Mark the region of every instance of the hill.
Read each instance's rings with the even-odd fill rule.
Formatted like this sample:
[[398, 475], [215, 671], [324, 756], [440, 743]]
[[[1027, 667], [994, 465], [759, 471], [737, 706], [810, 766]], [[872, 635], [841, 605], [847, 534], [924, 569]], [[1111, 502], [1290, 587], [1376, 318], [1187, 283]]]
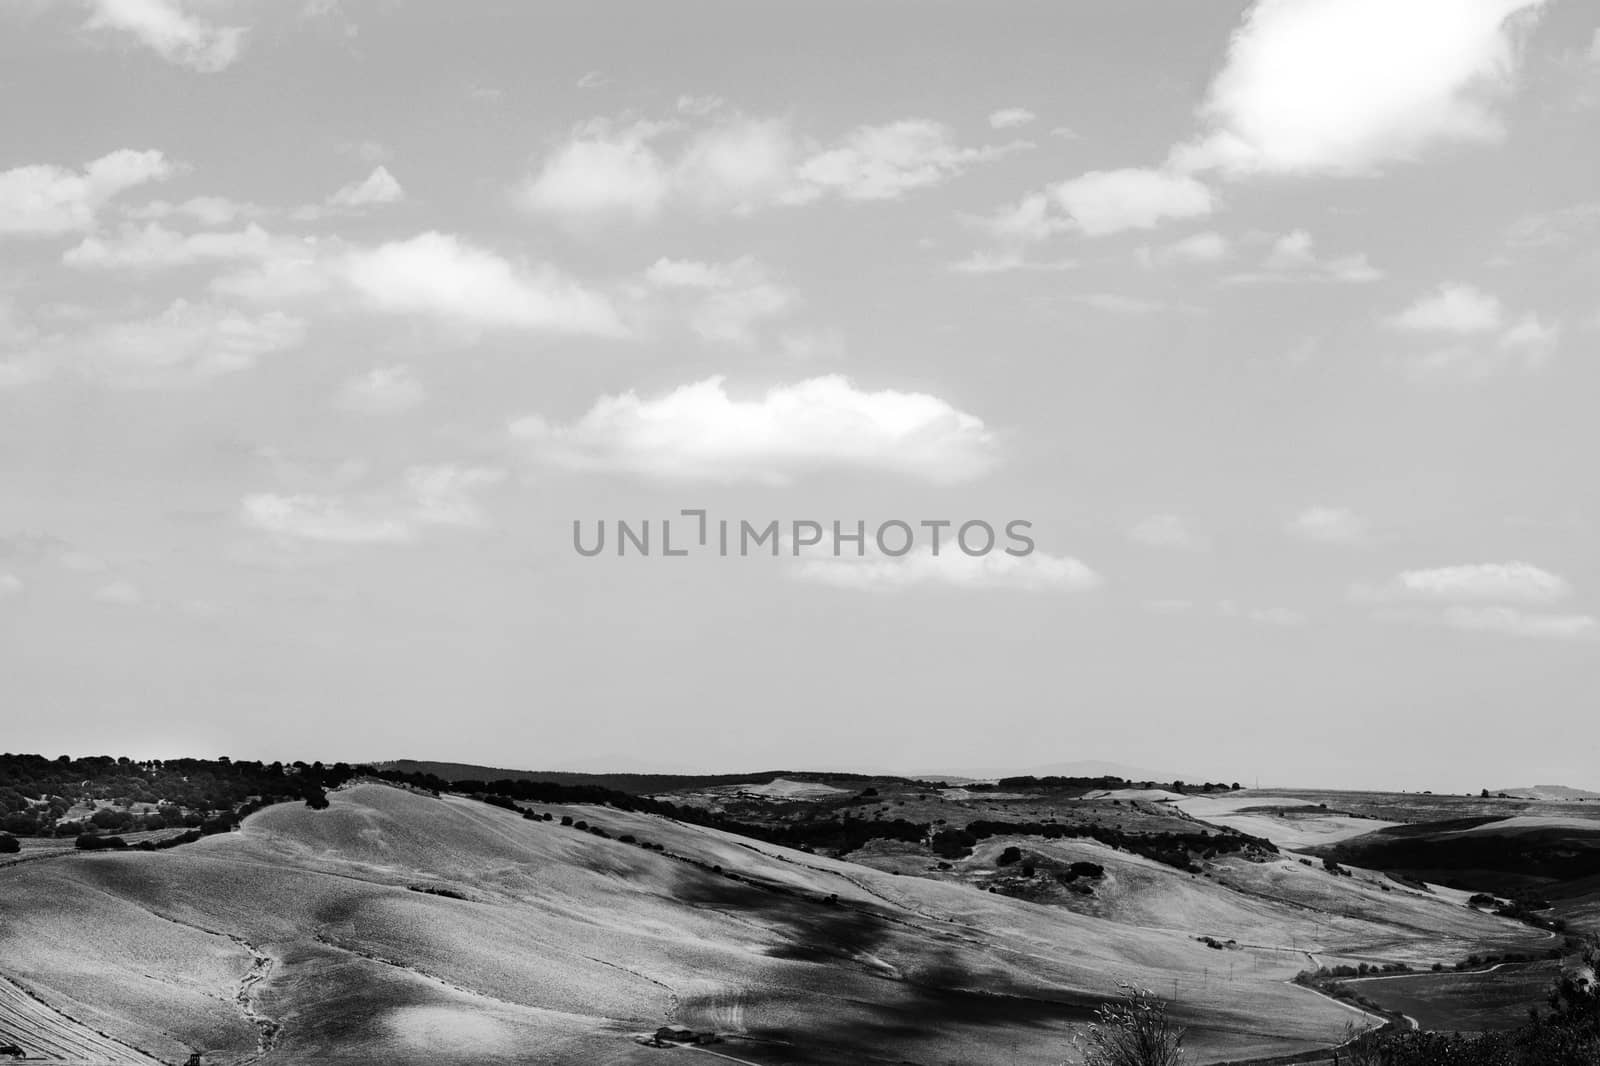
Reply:
[[[1064, 1059], [1071, 1033], [1123, 978], [1172, 992], [1199, 1061], [1212, 1062], [1326, 1047], [1357, 1014], [1287, 980], [1307, 964], [1307, 950], [1428, 960], [1485, 940], [1528, 945], [1537, 932], [1418, 892], [1405, 895], [1282, 860], [1264, 865], [1228, 858], [1249, 892], [1086, 841], [1032, 842], [1063, 860], [1094, 856], [1106, 869], [1098, 910], [1023, 899], [974, 885], [1004, 840], [988, 840], [946, 876], [909, 876], [613, 807], [525, 804], [533, 817], [467, 798], [362, 782], [331, 793], [327, 810], [283, 803], [252, 814], [237, 832], [219, 833], [173, 851], [71, 854], [3, 868], [8, 919], [0, 929], [0, 970], [46, 1012], [53, 1031], [109, 1034], [130, 1061], [178, 1061], [201, 1049], [216, 1063], [570, 1063], [654, 1063], [662, 1053], [633, 1039], [666, 1023], [722, 1034], [718, 1051], [758, 1066], [814, 1063], [1047, 1064]], [[1345, 918], [1327, 922], [1292, 895], [1371, 899]], [[1204, 935], [1235, 940], [1225, 952], [1205, 944]], [[1390, 922], [1379, 904], [1405, 903]]]

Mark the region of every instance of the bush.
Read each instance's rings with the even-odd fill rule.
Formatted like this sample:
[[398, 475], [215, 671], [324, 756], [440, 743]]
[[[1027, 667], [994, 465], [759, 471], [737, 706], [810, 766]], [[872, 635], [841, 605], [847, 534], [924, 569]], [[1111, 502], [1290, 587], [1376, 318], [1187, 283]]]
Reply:
[[1119, 982], [1120, 999], [1097, 1009], [1096, 1019], [1079, 1039], [1085, 1066], [1182, 1066], [1185, 1060], [1181, 1046], [1184, 1032], [1167, 1017], [1167, 1004], [1149, 990]]
[[20, 852], [20, 844], [16, 837], [6, 834], [0, 834], [0, 854], [8, 854]]

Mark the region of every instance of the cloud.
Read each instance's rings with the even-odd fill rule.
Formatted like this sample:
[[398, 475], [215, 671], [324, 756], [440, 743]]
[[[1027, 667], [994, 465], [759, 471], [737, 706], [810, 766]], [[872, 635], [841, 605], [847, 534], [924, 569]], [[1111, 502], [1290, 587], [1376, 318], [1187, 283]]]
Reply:
[[357, 209], [372, 206], [397, 203], [405, 199], [404, 190], [386, 167], [379, 164], [365, 179], [345, 185], [329, 197], [328, 203], [330, 207]]
[[124, 208], [122, 213], [128, 218], [136, 220], [158, 220], [184, 215], [204, 225], [216, 227], [230, 224], [239, 219], [260, 216], [265, 210], [257, 205], [218, 196], [198, 196], [176, 204], [165, 200], [156, 200], [134, 207]]
[[1035, 113], [1025, 108], [1017, 107], [1010, 107], [993, 111], [988, 117], [989, 125], [995, 129], [1009, 129], [1016, 128], [1033, 123], [1038, 118]]
[[798, 174], [803, 190], [793, 195], [806, 200], [831, 191], [849, 200], [893, 200], [912, 190], [934, 186], [972, 166], [1015, 150], [1019, 145], [963, 149], [954, 144], [950, 129], [942, 124], [924, 119], [908, 119], [882, 125], [857, 127], [836, 146], [821, 151], [802, 163]]
[[1129, 537], [1136, 542], [1150, 547], [1198, 550], [1205, 547], [1205, 541], [1191, 531], [1179, 516], [1167, 513], [1148, 516], [1135, 524], [1128, 532]]
[[120, 149], [92, 161], [81, 172], [49, 164], [27, 165], [0, 172], [0, 235], [47, 236], [87, 229], [93, 224], [98, 211], [117, 194], [142, 184], [164, 180], [180, 170], [159, 151]]
[[244, 525], [282, 538], [336, 544], [399, 544], [413, 541], [428, 527], [478, 528], [488, 523], [476, 494], [505, 480], [505, 472], [496, 468], [462, 467], [447, 464], [409, 467], [404, 476], [403, 491], [368, 495], [356, 500], [330, 493], [252, 494], [241, 500], [239, 515]]
[[1353, 598], [1367, 602], [1416, 602], [1538, 604], [1557, 602], [1571, 595], [1571, 587], [1565, 579], [1525, 562], [1513, 561], [1505, 563], [1463, 565], [1403, 571], [1381, 585], [1357, 585], [1352, 591]]
[[1437, 618], [1441, 624], [1461, 630], [1493, 633], [1532, 638], [1571, 640], [1600, 638], [1600, 621], [1589, 615], [1530, 612], [1504, 606], [1470, 607], [1458, 606], [1445, 609]]
[[1303, 510], [1288, 522], [1286, 529], [1293, 536], [1313, 543], [1335, 545], [1357, 545], [1367, 543], [1370, 536], [1368, 523], [1364, 518], [1345, 508], [1320, 506], [1314, 506]]
[[987, 275], [1023, 271], [1052, 272], [1078, 269], [1080, 263], [1074, 258], [1059, 258], [1044, 260], [1029, 259], [1019, 248], [999, 251], [976, 251], [964, 258], [946, 264], [950, 272], [975, 275]]
[[423, 314], [485, 326], [617, 336], [625, 332], [607, 300], [560, 275], [553, 267], [523, 267], [447, 234], [428, 232], [416, 237], [348, 253], [337, 267], [344, 281], [369, 306], [386, 312]]
[[579, 125], [567, 140], [553, 148], [520, 187], [518, 200], [531, 212], [576, 225], [615, 220], [650, 221], [672, 206], [707, 212], [748, 213], [773, 206], [803, 204], [829, 196], [852, 200], [887, 200], [946, 181], [970, 167], [1021, 147], [1017, 145], [969, 148], [958, 147], [948, 126], [922, 118], [858, 127], [830, 145], [799, 136], [784, 120], [731, 114], [715, 97], [668, 121], [593, 119]]
[[5, 573], [0, 573], [0, 602], [20, 596], [25, 588], [24, 582], [13, 574]]
[[278, 237], [254, 223], [237, 231], [219, 231], [182, 234], [158, 222], [150, 222], [142, 226], [124, 224], [114, 236], [92, 235], [62, 254], [63, 263], [74, 268], [102, 270], [152, 270], [176, 268], [204, 262], [263, 260], [276, 255], [292, 254], [301, 243], [297, 239]]
[[1560, 340], [1560, 328], [1529, 312], [1513, 320], [1498, 298], [1467, 284], [1447, 282], [1398, 313], [1388, 316], [1383, 323], [1391, 329], [1431, 343], [1428, 349], [1409, 358], [1406, 365], [1413, 378], [1425, 379], [1445, 377], [1476, 381], [1510, 370], [1534, 370], [1544, 365]]
[[1495, 105], [1514, 86], [1520, 26], [1543, 6], [1541, 0], [1411, 0], [1399, 5], [1383, 0], [1258, 0], [1233, 36], [1224, 68], [1214, 79], [1200, 113], [1207, 132], [1173, 151], [1172, 164], [1186, 171], [1218, 168], [1228, 174], [1355, 175], [1372, 173], [1389, 163], [1415, 159], [1426, 149], [1445, 142], [1492, 142], [1504, 132]]
[[515, 420], [510, 432], [539, 462], [572, 469], [617, 472], [670, 480], [787, 484], [804, 473], [851, 468], [886, 472], [937, 483], [961, 482], [979, 476], [996, 463], [997, 440], [979, 419], [932, 395], [885, 390], [866, 393], [841, 376], [825, 376], [774, 387], [758, 398], [739, 400], [729, 396], [720, 375], [647, 400], [631, 392], [602, 398], [578, 421], [562, 427], [535, 415]]
[[1224, 236], [1214, 231], [1203, 231], [1178, 240], [1154, 247], [1141, 247], [1136, 253], [1136, 258], [1147, 267], [1158, 267], [1186, 264], [1209, 264], [1222, 261], [1232, 255], [1232, 246]]
[[117, 606], [135, 606], [143, 602], [144, 598], [141, 590], [132, 582], [119, 578], [100, 587], [94, 592], [94, 599], [101, 603]]
[[940, 586], [972, 590], [998, 588], [1031, 591], [1083, 592], [1103, 584], [1103, 579], [1080, 560], [1036, 551], [1024, 556], [1014, 556], [998, 551], [975, 557], [947, 547], [936, 555], [928, 548], [918, 549], [898, 558], [874, 556], [805, 560], [792, 568], [794, 578], [842, 588], [867, 591], [887, 591], [919, 586]]
[[800, 303], [796, 290], [772, 281], [761, 263], [748, 256], [726, 263], [709, 263], [691, 260], [658, 259], [645, 273], [646, 284], [686, 307], [687, 322], [695, 334], [706, 341], [750, 348], [756, 344], [760, 325], [785, 315]]
[[1157, 301], [1109, 292], [1091, 292], [1079, 294], [1076, 298], [1079, 302], [1096, 309], [1118, 314], [1143, 314], [1156, 312], [1165, 309], [1165, 304]]
[[1498, 299], [1470, 285], [1455, 283], [1444, 283], [1434, 292], [1389, 318], [1386, 323], [1396, 329], [1417, 333], [1444, 333], [1464, 336], [1492, 331], [1500, 327], [1503, 321], [1503, 310]]
[[260, 357], [298, 347], [305, 337], [305, 322], [278, 310], [252, 315], [210, 303], [191, 303], [179, 298], [156, 316], [102, 324], [72, 343], [75, 360], [86, 376], [103, 383], [123, 387], [160, 387], [190, 382], [247, 369]]
[[1217, 613], [1223, 617], [1240, 619], [1258, 624], [1280, 626], [1299, 626], [1308, 622], [1309, 618], [1301, 612], [1287, 607], [1277, 606], [1263, 608], [1243, 606], [1231, 600], [1223, 600], [1217, 606]]
[[334, 242], [301, 241], [277, 245], [269, 258], [249, 269], [215, 280], [214, 291], [271, 306], [298, 301], [329, 300], [337, 305], [391, 314], [423, 316], [462, 326], [615, 337], [627, 332], [609, 299], [571, 279], [552, 266], [513, 261], [450, 234], [433, 231], [375, 246], [349, 246]]
[[1372, 266], [1364, 254], [1353, 254], [1324, 259], [1315, 253], [1313, 237], [1304, 229], [1297, 229], [1277, 238], [1256, 269], [1231, 275], [1225, 281], [1237, 284], [1298, 281], [1325, 281], [1343, 283], [1366, 283], [1383, 279], [1383, 272]]
[[427, 392], [410, 369], [397, 365], [376, 367], [345, 382], [337, 394], [336, 403], [340, 408], [352, 413], [367, 415], [396, 415], [415, 409], [425, 401]]
[[128, 34], [169, 62], [203, 73], [215, 73], [225, 69], [237, 59], [245, 28], [216, 26], [186, 12], [182, 0], [92, 0], [93, 13], [84, 27], [92, 31], [110, 30]]

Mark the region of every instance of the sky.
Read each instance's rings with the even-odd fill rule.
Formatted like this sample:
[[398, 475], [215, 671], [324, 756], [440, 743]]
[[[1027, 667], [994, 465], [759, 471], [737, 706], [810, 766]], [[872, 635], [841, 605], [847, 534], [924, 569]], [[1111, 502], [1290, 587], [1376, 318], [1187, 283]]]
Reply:
[[[1016, 770], [1090, 759], [1245, 783], [1450, 790], [1557, 783], [1600, 789], [1600, 502], [1592, 467], [1600, 442], [1600, 14], [1577, 0], [910, 3], [402, 4], [368, 0], [4, 0], [0, 13], [0, 747], [19, 752], [357, 761], [411, 757], [529, 768]], [[689, 510], [734, 527], [780, 522], [780, 553], [660, 552], [694, 538]], [[616, 555], [617, 520], [654, 526], [653, 552]], [[993, 551], [950, 547], [968, 521], [999, 531]], [[600, 555], [575, 551], [574, 524], [612, 536]], [[906, 522], [910, 551], [873, 535], [884, 522]], [[1032, 551], [1006, 554], [1009, 522], [1023, 522]], [[833, 551], [832, 523], [867, 535]]]

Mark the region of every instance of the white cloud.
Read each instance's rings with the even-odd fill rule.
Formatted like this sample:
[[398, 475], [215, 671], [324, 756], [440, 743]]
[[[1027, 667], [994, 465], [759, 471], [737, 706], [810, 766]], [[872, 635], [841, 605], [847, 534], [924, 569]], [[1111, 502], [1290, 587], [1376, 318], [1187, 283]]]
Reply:
[[80, 369], [88, 376], [106, 384], [128, 387], [161, 387], [244, 370], [262, 356], [297, 347], [305, 337], [305, 322], [277, 310], [254, 316], [214, 304], [197, 304], [179, 299], [155, 316], [100, 325], [72, 344]]
[[830, 195], [853, 200], [892, 200], [914, 190], [939, 184], [972, 166], [1022, 146], [959, 147], [947, 126], [923, 118], [857, 127], [833, 144], [821, 144], [796, 134], [785, 121], [730, 113], [715, 99], [668, 122], [593, 120], [580, 124], [567, 140], [553, 149], [520, 188], [520, 200], [529, 211], [577, 224], [620, 218], [646, 222], [672, 205], [742, 214], [781, 204], [802, 204]]
[[989, 125], [995, 129], [1007, 129], [1016, 128], [1033, 123], [1038, 118], [1035, 113], [1025, 108], [1017, 107], [1010, 107], [994, 111], [988, 117]]
[[1222, 235], [1214, 231], [1203, 231], [1178, 240], [1154, 247], [1140, 247], [1135, 257], [1146, 266], [1166, 266], [1178, 264], [1206, 264], [1219, 262], [1229, 257], [1232, 252], [1232, 244]]
[[241, 230], [183, 234], [154, 221], [142, 226], [123, 225], [115, 236], [91, 235], [63, 253], [62, 260], [66, 265], [82, 269], [115, 269], [148, 270], [175, 268], [198, 263], [261, 260], [277, 255], [290, 254], [301, 244], [296, 239], [277, 237], [254, 223]]
[[939, 184], [978, 162], [987, 161], [1020, 146], [961, 148], [954, 143], [950, 130], [942, 124], [924, 119], [909, 119], [876, 126], [861, 126], [851, 132], [837, 145], [813, 155], [800, 166], [798, 176], [802, 185], [811, 187], [797, 194], [803, 199], [831, 191], [847, 199], [876, 200], [897, 198], [912, 190]]
[[413, 238], [349, 252], [338, 265], [342, 278], [366, 304], [381, 311], [422, 314], [476, 325], [616, 336], [625, 332], [608, 300], [568, 279], [549, 266], [521, 266], [445, 233], [429, 232]]
[[396, 203], [406, 198], [403, 188], [386, 167], [379, 164], [365, 179], [345, 185], [329, 197], [329, 205], [336, 208], [358, 208]]
[[204, 73], [215, 73], [225, 69], [237, 59], [245, 28], [216, 26], [186, 12], [182, 0], [92, 0], [93, 13], [84, 27], [91, 30], [113, 30], [129, 34], [169, 62]]
[[2, 601], [20, 596], [26, 586], [21, 579], [12, 574], [6, 573], [0, 573], [0, 601]]
[[371, 493], [356, 499], [330, 493], [252, 494], [240, 501], [240, 520], [249, 527], [287, 539], [340, 544], [397, 544], [411, 542], [427, 527], [477, 528], [488, 523], [476, 494], [505, 480], [505, 472], [496, 468], [464, 467], [445, 464], [413, 467], [405, 471], [403, 492]]
[[89, 162], [81, 172], [49, 164], [27, 165], [0, 172], [0, 235], [52, 235], [90, 228], [98, 211], [117, 194], [139, 185], [166, 179], [179, 170], [160, 151], [121, 149]]
[[1370, 535], [1368, 523], [1364, 518], [1345, 508], [1320, 506], [1313, 506], [1302, 511], [1289, 521], [1286, 528], [1291, 535], [1315, 543], [1335, 545], [1355, 545], [1367, 543]]
[[639, 219], [649, 218], [659, 211], [671, 191], [667, 165], [647, 141], [658, 131], [653, 127], [638, 124], [615, 130], [606, 122], [591, 122], [545, 159], [538, 173], [525, 182], [521, 193], [523, 205], [536, 212], [573, 220], [623, 214]]
[[750, 348], [758, 341], [758, 327], [793, 310], [800, 301], [795, 290], [770, 279], [763, 265], [749, 256], [725, 263], [711, 263], [689, 260], [658, 259], [645, 273], [646, 283], [684, 305], [689, 326], [702, 340]]
[[412, 526], [402, 518], [384, 515], [371, 515], [354, 512], [341, 499], [308, 494], [283, 495], [273, 494], [255, 494], [246, 497], [241, 504], [241, 519], [246, 525], [287, 538], [346, 544], [400, 543], [413, 539]]
[[1505, 606], [1468, 607], [1458, 606], [1445, 609], [1438, 618], [1443, 625], [1462, 630], [1495, 633], [1524, 637], [1568, 640], [1600, 638], [1600, 621], [1588, 615], [1529, 612]]
[[216, 279], [213, 291], [272, 306], [299, 301], [331, 301], [337, 305], [394, 314], [419, 315], [469, 327], [515, 329], [616, 337], [627, 332], [609, 299], [571, 279], [550, 265], [515, 262], [449, 234], [433, 231], [371, 247], [307, 241], [278, 243], [269, 258], [250, 269]]
[[535, 415], [514, 421], [510, 431], [539, 461], [572, 469], [622, 472], [665, 479], [787, 484], [800, 475], [820, 470], [856, 468], [888, 472], [938, 483], [965, 481], [984, 473], [995, 462], [996, 439], [980, 420], [931, 395], [892, 391], [865, 392], [839, 376], [825, 376], [771, 388], [761, 397], [742, 401], [729, 396], [719, 375], [648, 400], [631, 393], [603, 397], [578, 421], [562, 427]]
[[1504, 312], [1498, 299], [1468, 284], [1444, 283], [1433, 293], [1420, 299], [1403, 311], [1390, 317], [1386, 323], [1394, 328], [1416, 333], [1438, 333], [1458, 335], [1470, 335], [1493, 331], [1503, 324]]
[[1024, 556], [1013, 556], [997, 550], [981, 556], [970, 556], [956, 548], [945, 546], [936, 556], [930, 548], [918, 549], [898, 558], [874, 555], [863, 558], [851, 556], [801, 561], [791, 571], [797, 579], [855, 590], [892, 590], [920, 586], [941, 586], [968, 589], [1005, 588], [1032, 591], [1085, 591], [1101, 585], [1103, 579], [1080, 560], [1036, 551]]
[[1537, 12], [1543, 0], [1408, 0], [1400, 5], [1384, 0], [1258, 0], [1233, 36], [1225, 66], [1212, 83], [1201, 113], [1209, 132], [1173, 151], [1173, 164], [1187, 170], [1218, 168], [1232, 174], [1366, 174], [1390, 162], [1411, 160], [1439, 142], [1492, 142], [1503, 134], [1495, 105], [1513, 85], [1517, 62], [1517, 14]]
[[1513, 321], [1499, 299], [1468, 284], [1444, 283], [1431, 293], [1383, 321], [1390, 328], [1430, 342], [1433, 346], [1408, 358], [1405, 364], [1412, 377], [1424, 380], [1446, 378], [1478, 382], [1507, 370], [1535, 370], [1545, 365], [1560, 338], [1560, 328], [1528, 312]]
[[1133, 541], [1152, 547], [1197, 550], [1205, 547], [1205, 540], [1193, 533], [1179, 516], [1167, 512], [1143, 518], [1130, 529], [1128, 535]]
[[971, 220], [993, 240], [1010, 249], [1068, 231], [1094, 237], [1132, 230], [1152, 229], [1167, 221], [1208, 216], [1216, 206], [1212, 190], [1189, 175], [1145, 168], [1090, 171], [1075, 178], [1049, 186], [988, 217]]
[[1044, 260], [1029, 259], [1020, 249], [997, 251], [976, 251], [964, 258], [947, 264], [949, 270], [956, 273], [976, 275], [988, 275], [1023, 271], [1052, 272], [1078, 269], [1080, 263], [1074, 258], [1059, 258]]
[[1302, 229], [1297, 229], [1277, 238], [1256, 269], [1232, 275], [1225, 280], [1231, 283], [1253, 283], [1287, 281], [1328, 281], [1344, 283], [1363, 283], [1381, 280], [1384, 273], [1371, 265], [1365, 254], [1352, 254], [1324, 259], [1316, 254], [1312, 234]]
[[1463, 604], [1472, 603], [1551, 603], [1567, 598], [1573, 590], [1565, 579], [1525, 562], [1514, 561], [1506, 563], [1463, 565], [1403, 571], [1382, 585], [1358, 585], [1352, 592], [1355, 599], [1378, 602], [1430, 601]]
[[143, 602], [144, 597], [141, 590], [133, 583], [124, 579], [118, 579], [99, 587], [94, 594], [94, 599], [101, 603], [117, 606], [135, 606]]
[[340, 408], [353, 413], [368, 415], [393, 415], [407, 412], [421, 405], [426, 399], [426, 390], [411, 370], [403, 366], [393, 365], [376, 367], [344, 382], [335, 401]]
[[199, 196], [177, 203], [161, 200], [152, 201], [135, 207], [124, 208], [122, 213], [128, 218], [141, 221], [166, 219], [176, 216], [185, 216], [204, 225], [216, 227], [230, 224], [239, 219], [258, 216], [266, 212], [261, 206], [217, 196]]
[[1077, 229], [1089, 236], [1099, 236], [1131, 229], [1151, 229], [1167, 220], [1190, 218], [1207, 215], [1214, 209], [1214, 199], [1210, 190], [1192, 177], [1143, 168], [1125, 168], [1117, 170], [1091, 171], [1053, 187], [1051, 192], [1056, 204]]
[[1279, 626], [1295, 626], [1302, 625], [1309, 621], [1306, 615], [1296, 610], [1282, 606], [1264, 607], [1252, 607], [1240, 605], [1229, 599], [1219, 602], [1217, 609], [1219, 616], [1230, 618], [1236, 618], [1259, 624]]

